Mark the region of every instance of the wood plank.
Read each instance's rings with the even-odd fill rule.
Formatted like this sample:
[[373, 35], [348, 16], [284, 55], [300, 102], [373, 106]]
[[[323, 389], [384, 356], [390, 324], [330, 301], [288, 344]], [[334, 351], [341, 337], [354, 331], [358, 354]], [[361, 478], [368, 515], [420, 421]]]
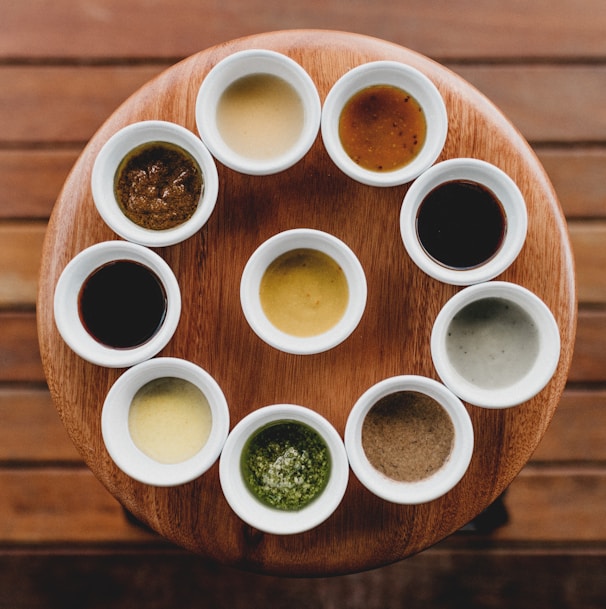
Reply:
[[[150, 543], [167, 546], [169, 543], [127, 520], [119, 504], [88, 469], [51, 467], [14, 469], [3, 466], [0, 470], [0, 516], [0, 547], [10, 544], [43, 545], [113, 544], [119, 546]], [[547, 544], [566, 543], [606, 543], [606, 520], [603, 516], [603, 509], [606, 499], [606, 467], [544, 468], [528, 465], [514, 480], [506, 492], [505, 501], [511, 520], [489, 536], [496, 542], [507, 543], [543, 542]]]
[[145, 1], [98, 0], [94, 3], [74, 3], [67, 0], [57, 0], [50, 5], [42, 0], [30, 0], [26, 3], [11, 2], [4, 8], [0, 37], [0, 56], [6, 58], [62, 58], [183, 57], [214, 44], [252, 33], [295, 28], [316, 28], [360, 32], [404, 45], [433, 57], [491, 58], [496, 57], [603, 57], [606, 53], [606, 44], [603, 34], [606, 21], [606, 12], [602, 0], [537, 0], [504, 4], [495, 0], [460, 0], [455, 7], [445, 2], [430, 3], [420, 0], [411, 0], [404, 6], [397, 0], [382, 0], [378, 3], [351, 2], [344, 11], [341, 0], [298, 0], [285, 5], [277, 0], [232, 0], [228, 3], [213, 3], [211, 8], [201, 10], [198, 0], [183, 0], [176, 11], [170, 0], [155, 0], [152, 11]]
[[606, 342], [606, 310], [581, 310], [579, 315], [575, 345], [570, 372], [568, 380], [572, 382], [604, 382], [606, 369], [606, 350], [604, 346]]
[[251, 607], [270, 607], [274, 609], [289, 609], [302, 607], [364, 609], [458, 609], [463, 606], [467, 609], [602, 609], [606, 602], [606, 580], [603, 576], [605, 553], [572, 549], [554, 550], [484, 550], [472, 553], [454, 551], [438, 547], [394, 565], [355, 575], [315, 579], [298, 579], [271, 577], [244, 572], [209, 563], [187, 554], [141, 552], [135, 553], [81, 552], [77, 551], [46, 554], [25, 551], [18, 554], [0, 554], [0, 587], [5, 607], [13, 609], [51, 609], [83, 606], [89, 609], [131, 609], [137, 607], [164, 609], [168, 606], [184, 609], [197, 609], [202, 606], [217, 609], [247, 609]]
[[[76, 147], [65, 150], [60, 148], [0, 150], [0, 183], [3, 187], [0, 191], [0, 218], [26, 218], [47, 219], [68, 173], [83, 147]], [[536, 151], [554, 186], [565, 214], [569, 219], [602, 218], [606, 217], [606, 182], [603, 178], [606, 167], [606, 149], [599, 147], [549, 147], [539, 146]]]
[[84, 468], [74, 469], [49, 468], [39, 469], [22, 469], [0, 468], [0, 515], [0, 545], [12, 544], [107, 543], [160, 542], [157, 536], [129, 522], [119, 504], [94, 477], [90, 471]]
[[18, 306], [32, 306], [36, 299], [41, 255], [46, 226], [46, 222], [0, 222], [0, 307], [4, 308]]
[[[2, 330], [0, 337], [0, 381], [45, 381], [40, 358], [36, 328], [36, 321], [33, 313], [6, 313], [0, 313], [0, 326]], [[606, 352], [603, 347], [606, 342], [606, 312], [598, 310], [582, 310], [579, 315], [576, 343], [568, 381], [579, 382], [603, 382], [606, 368]]]
[[[19, 66], [5, 65], [0, 67], [0, 143], [20, 144], [47, 143], [80, 143], [89, 139], [116, 107], [143, 84], [160, 72], [167, 65], [121, 66], [80, 66], [72, 67], [42, 66]], [[39, 111], [42, 104], [44, 111]]]
[[0, 419], [3, 423], [0, 427], [0, 463], [8, 464], [18, 462], [28, 463], [61, 462], [81, 462], [81, 458], [72, 444], [53, 404], [47, 388], [24, 388], [0, 387]]
[[[41, 142], [81, 143], [87, 141], [123, 100], [170, 64], [86, 66], [26, 66], [0, 65], [0, 142], [30, 145]], [[606, 108], [601, 97], [606, 87], [606, 65], [467, 65], [453, 64], [449, 66], [489, 97], [522, 132], [527, 139], [534, 142], [603, 142], [606, 138]], [[44, 103], [45, 111], [40, 113], [40, 103]], [[580, 89], [584, 95], [577, 96]]]
[[604, 177], [606, 170], [606, 150], [602, 147], [538, 147], [536, 152], [554, 186], [567, 219], [586, 218], [603, 218], [606, 214], [606, 181]]
[[18, 382], [23, 381], [45, 381], [39, 350], [35, 314], [30, 312], [0, 312], [0, 381]]
[[567, 389], [564, 394], [548, 429], [532, 458], [532, 462], [549, 463], [574, 462], [602, 463], [606, 462], [606, 389], [589, 390]]
[[[38, 276], [44, 236], [46, 228], [46, 222], [0, 222], [0, 306], [5, 308], [11, 306], [33, 306], [36, 300]], [[575, 259], [579, 303], [585, 304], [606, 303], [606, 273], [602, 272], [606, 265], [606, 249], [603, 245], [606, 241], [606, 221], [592, 222], [571, 221], [568, 226]]]
[[64, 182], [80, 151], [79, 148], [65, 150], [61, 149], [25, 150], [0, 150], [0, 219], [48, 219]]
[[606, 222], [602, 221], [582, 223], [569, 221], [568, 227], [574, 253], [578, 296], [579, 302], [587, 304], [606, 303], [606, 248]]
[[[9, 464], [19, 462], [33, 464], [47, 462], [73, 464], [81, 459], [68, 437], [52, 402], [48, 388], [22, 388], [0, 387], [0, 419], [4, 423], [0, 428], [0, 463]], [[567, 389], [548, 429], [532, 459], [533, 463], [563, 463], [572, 462], [601, 463], [606, 462], [606, 389], [590, 390]]]
[[603, 102], [603, 92], [606, 88], [606, 65], [528, 65], [469, 65], [451, 66], [459, 74], [491, 99], [517, 127], [530, 142], [603, 142], [606, 138], [606, 106]]

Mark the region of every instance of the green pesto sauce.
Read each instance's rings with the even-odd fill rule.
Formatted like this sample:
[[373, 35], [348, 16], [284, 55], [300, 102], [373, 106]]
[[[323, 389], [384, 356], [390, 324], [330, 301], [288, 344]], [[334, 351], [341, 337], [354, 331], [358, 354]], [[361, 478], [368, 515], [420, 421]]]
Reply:
[[250, 438], [244, 448], [241, 461], [241, 469], [246, 485], [255, 496], [263, 503], [280, 510], [295, 511], [304, 507], [314, 500], [326, 486], [330, 471], [330, 457], [328, 447], [317, 432], [304, 424], [292, 421], [283, 421], [266, 425]]

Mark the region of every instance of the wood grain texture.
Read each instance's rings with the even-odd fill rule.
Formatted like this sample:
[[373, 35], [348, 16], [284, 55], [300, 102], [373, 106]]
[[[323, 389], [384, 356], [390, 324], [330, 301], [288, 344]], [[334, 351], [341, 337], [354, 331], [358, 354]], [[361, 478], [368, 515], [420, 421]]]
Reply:
[[[491, 103], [451, 72], [413, 52], [370, 38], [329, 32], [301, 31], [262, 35], [215, 47], [192, 57], [160, 75], [116, 111], [89, 143], [69, 179], [52, 215], [45, 246], [38, 305], [41, 352], [51, 392], [70, 436], [97, 477], [139, 518], [176, 543], [228, 564], [275, 573], [307, 575], [350, 572], [389, 563], [429, 547], [468, 521], [508, 486], [532, 454], [545, 430], [563, 390], [571, 357], [576, 315], [572, 260], [563, 216], [551, 186], [531, 149], [507, 120]], [[514, 177], [526, 197], [530, 218], [530, 233], [520, 258], [502, 277], [524, 284], [548, 302], [560, 326], [563, 348], [557, 373], [541, 395], [515, 410], [495, 412], [470, 409], [476, 432], [476, 449], [468, 474], [454, 491], [433, 503], [415, 508], [388, 504], [371, 497], [353, 478], [342, 505], [326, 523], [310, 532], [285, 538], [252, 532], [228, 508], [218, 486], [217, 466], [195, 482], [173, 489], [157, 489], [136, 483], [116, 469], [101, 445], [99, 415], [105, 393], [120, 372], [97, 368], [78, 359], [61, 341], [53, 324], [51, 297], [57, 277], [71, 256], [90, 244], [114, 237], [94, 213], [89, 184], [91, 163], [103, 142], [121, 126], [145, 118], [166, 118], [194, 129], [193, 102], [203, 75], [217, 60], [235, 50], [255, 46], [278, 49], [295, 58], [311, 73], [323, 97], [334, 80], [350, 67], [370, 59], [394, 58], [416, 65], [434, 80], [445, 97], [450, 116], [450, 131], [443, 157], [469, 155], [493, 161]], [[365, 388], [384, 377], [405, 372], [434, 376], [429, 355], [430, 324], [440, 307], [456, 290], [423, 277], [403, 254], [395, 218], [406, 187], [383, 190], [364, 187], [347, 180], [331, 165], [319, 139], [305, 159], [292, 169], [269, 179], [241, 176], [219, 167], [222, 187], [216, 212], [201, 233], [179, 246], [160, 252], [174, 269], [182, 287], [185, 306], [177, 333], [163, 354], [191, 358], [214, 375], [226, 394], [234, 423], [254, 408], [278, 401], [302, 403], [326, 415], [342, 434], [348, 410]], [[245, 323], [239, 307], [238, 288], [241, 269], [256, 246], [272, 234], [298, 225], [324, 229], [344, 239], [357, 253], [368, 275], [369, 299], [365, 316], [353, 337], [329, 353], [304, 358], [278, 353], [257, 340]], [[396, 285], [398, 298], [388, 296]]]
[[51, 11], [47, 0], [28, 0], [28, 2], [9, 2], [3, 9], [3, 18], [0, 24], [0, 57], [17, 58], [108, 58], [185, 57], [205, 48], [239, 36], [288, 28], [322, 28], [364, 33], [407, 46], [435, 58], [460, 57], [482, 59], [495, 57], [516, 58], [585, 58], [591, 56], [603, 57], [606, 53], [606, 42], [603, 35], [606, 24], [606, 10], [602, 0], [514, 0], [505, 4], [497, 0], [459, 0], [456, 4], [442, 0], [429, 3], [424, 0], [382, 0], [378, 3], [354, 1], [348, 3], [346, 11], [341, 0], [307, 0], [286, 5], [279, 0], [236, 0], [201, 3], [197, 0], [181, 0], [176, 8], [172, 0], [155, 0], [152, 7], [144, 0], [102, 0], [74, 3], [69, 0], [53, 0]]

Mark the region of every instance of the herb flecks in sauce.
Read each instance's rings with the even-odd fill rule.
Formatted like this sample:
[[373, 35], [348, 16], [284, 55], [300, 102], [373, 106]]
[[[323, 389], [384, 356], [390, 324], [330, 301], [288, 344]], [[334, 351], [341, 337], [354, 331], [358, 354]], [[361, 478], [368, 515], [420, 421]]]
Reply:
[[317, 432], [305, 424], [294, 421], [284, 421], [270, 424], [262, 428], [249, 439], [244, 449], [241, 462], [241, 469], [246, 485], [255, 496], [263, 503], [279, 510], [294, 511], [301, 509], [318, 497], [324, 489], [328, 481], [331, 466], [328, 447]]
[[114, 187], [116, 198], [124, 214], [133, 222], [141, 227], [153, 230], [164, 230], [176, 227], [190, 219], [197, 209], [204, 186], [202, 172], [196, 160], [186, 151], [180, 147], [166, 142], [149, 142], [135, 148], [123, 159], [116, 173]]
[[381, 172], [394, 171], [410, 163], [419, 153], [425, 142], [427, 129], [425, 115], [417, 100], [404, 90], [388, 85], [374, 85], [358, 92], [345, 104], [339, 120], [339, 134], [343, 147], [352, 160], [365, 169]]

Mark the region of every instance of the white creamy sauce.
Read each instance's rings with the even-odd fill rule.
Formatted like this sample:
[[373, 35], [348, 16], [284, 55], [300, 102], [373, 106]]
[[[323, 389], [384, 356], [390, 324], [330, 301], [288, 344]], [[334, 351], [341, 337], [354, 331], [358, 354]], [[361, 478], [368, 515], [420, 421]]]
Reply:
[[195, 455], [208, 440], [212, 421], [211, 410], [206, 396], [193, 384], [182, 379], [167, 377], [153, 380], [142, 387], [134, 396], [129, 411], [129, 431], [136, 446], [151, 458], [162, 463], [176, 463], [184, 461]]
[[471, 304], [461, 310], [453, 319], [448, 329], [447, 346], [447, 354], [458, 373], [470, 382], [482, 388], [501, 388], [513, 384], [522, 378], [532, 366], [538, 354], [539, 342], [538, 331], [531, 317], [516, 303], [501, 298], [487, 298]]
[[248, 158], [259, 159], [274, 158], [286, 152], [297, 140], [303, 127], [304, 113], [302, 101], [293, 87], [283, 79], [269, 74], [256, 74], [240, 78], [227, 88], [220, 99], [217, 111], [217, 125], [223, 139], [234, 151]]

